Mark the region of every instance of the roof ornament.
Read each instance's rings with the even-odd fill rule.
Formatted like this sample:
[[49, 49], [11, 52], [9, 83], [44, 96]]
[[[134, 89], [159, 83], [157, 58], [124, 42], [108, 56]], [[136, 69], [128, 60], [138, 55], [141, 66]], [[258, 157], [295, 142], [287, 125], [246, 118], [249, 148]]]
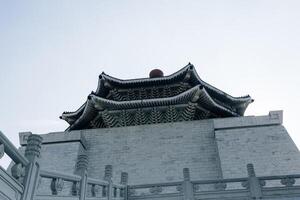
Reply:
[[149, 78], [154, 78], [163, 77], [164, 75], [164, 73], [159, 69], [154, 69], [152, 70], [151, 70], [149, 74]]

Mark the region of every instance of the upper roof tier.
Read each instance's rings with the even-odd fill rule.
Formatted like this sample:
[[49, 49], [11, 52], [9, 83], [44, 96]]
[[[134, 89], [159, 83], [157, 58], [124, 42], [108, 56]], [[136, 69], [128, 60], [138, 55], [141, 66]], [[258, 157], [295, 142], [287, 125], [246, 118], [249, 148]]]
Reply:
[[[159, 109], [163, 115], [167, 113], [164, 107], [175, 106], [178, 117], [175, 121], [185, 120], [181, 117], [184, 115], [184, 104], [186, 109], [192, 102], [195, 106], [194, 116], [189, 120], [200, 119], [196, 115], [203, 111], [206, 113], [205, 117], [201, 113], [201, 119], [206, 118], [220, 117], [241, 116], [243, 115], [247, 107], [253, 100], [249, 95], [241, 97], [233, 97], [203, 81], [197, 73], [193, 65], [189, 64], [173, 74], [165, 77], [160, 70], [153, 70], [150, 74], [150, 78], [123, 80], [107, 75], [103, 72], [99, 77], [98, 86], [95, 92], [89, 95], [88, 99], [76, 112], [64, 112], [61, 117], [71, 125], [67, 130], [73, 130], [91, 128], [111, 127], [106, 124], [103, 115], [108, 116], [108, 113], [113, 113], [109, 118], [115, 117], [115, 121], [120, 121], [120, 112], [126, 110], [130, 110], [132, 121], [134, 121], [134, 116], [138, 113], [133, 110], [146, 110], [142, 112], [149, 117], [148, 123], [152, 123], [150, 119], [151, 112], [148, 113], [149, 107]], [[102, 125], [99, 127], [95, 126], [95, 119], [99, 121], [96, 123]], [[165, 119], [160, 122], [169, 122], [169, 120]], [[116, 123], [115, 126], [120, 126], [121, 123]], [[129, 125], [139, 125], [132, 123], [126, 124]]]

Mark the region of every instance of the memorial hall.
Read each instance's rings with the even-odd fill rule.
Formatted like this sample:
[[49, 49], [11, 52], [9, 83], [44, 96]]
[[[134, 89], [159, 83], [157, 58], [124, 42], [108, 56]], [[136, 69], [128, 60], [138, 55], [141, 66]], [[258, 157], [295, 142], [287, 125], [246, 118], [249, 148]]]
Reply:
[[122, 80], [102, 72], [98, 78], [98, 84], [93, 92], [87, 92], [87, 98], [77, 110], [62, 113], [60, 118], [68, 123], [68, 128], [59, 132], [41, 133], [19, 132], [20, 148], [16, 148], [0, 131], [0, 159], [5, 152], [13, 161], [7, 170], [0, 167], [0, 200], [105, 200], [245, 200], [252, 199], [293, 200], [300, 199], [300, 153], [283, 125], [283, 111], [275, 110], [256, 116], [244, 116], [245, 111], [254, 101], [250, 95], [234, 97], [201, 79], [205, 74], [198, 75], [195, 65], [189, 64], [170, 75], [165, 75], [162, 69], [153, 69], [146, 78]]

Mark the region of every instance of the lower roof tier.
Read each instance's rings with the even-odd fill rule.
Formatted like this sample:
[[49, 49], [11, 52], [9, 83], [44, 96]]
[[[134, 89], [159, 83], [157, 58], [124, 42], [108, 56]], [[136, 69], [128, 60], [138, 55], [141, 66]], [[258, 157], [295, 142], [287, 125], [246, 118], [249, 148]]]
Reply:
[[175, 96], [163, 98], [148, 99], [125, 101], [116, 101], [107, 99], [97, 96], [94, 94], [89, 95], [87, 102], [84, 104], [84, 108], [78, 119], [74, 119], [74, 121], [70, 118], [64, 117], [64, 114], [61, 118], [69, 122], [70, 126], [67, 130], [76, 130], [94, 128], [100, 128], [124, 126], [169, 122], [183, 121], [205, 119], [210, 118], [225, 117], [240, 116], [241, 110], [239, 109], [245, 109], [252, 100], [251, 98], [240, 107], [236, 107], [234, 108], [226, 106], [212, 98], [203, 86], [200, 84], [186, 91]]

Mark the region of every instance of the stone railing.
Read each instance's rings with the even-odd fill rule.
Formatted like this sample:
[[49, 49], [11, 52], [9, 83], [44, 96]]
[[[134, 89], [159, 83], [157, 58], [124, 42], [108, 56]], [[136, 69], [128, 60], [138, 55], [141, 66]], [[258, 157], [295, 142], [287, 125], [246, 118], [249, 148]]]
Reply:
[[128, 186], [128, 199], [152, 199], [156, 198], [161, 199], [167, 198], [170, 199], [175, 198], [173, 199], [178, 199], [183, 197], [183, 193], [181, 192], [182, 186], [182, 182], [173, 182], [171, 183], [164, 183], [152, 184], [134, 185]]
[[275, 176], [259, 177], [259, 179], [262, 187], [261, 189], [261, 193], [263, 197], [281, 196], [290, 197], [288, 196], [294, 197], [298, 197], [300, 200], [300, 173], [296, 175]]
[[0, 130], [0, 157], [1, 159], [4, 155], [5, 152], [11, 159], [15, 162], [13, 163], [20, 164], [23, 166], [25, 166], [29, 164], [29, 161], [21, 154], [19, 152], [16, 148], [8, 139]]
[[[7, 171], [0, 167], [0, 199], [11, 200], [50, 200], [54, 199], [63, 200], [113, 200], [123, 200], [127, 199], [127, 192], [128, 174], [124, 172], [121, 175], [121, 180], [120, 184], [113, 183], [112, 178], [112, 166], [108, 164], [105, 168], [105, 175], [104, 180], [92, 179], [87, 176], [88, 159], [87, 155], [83, 154], [79, 155], [76, 164], [75, 174], [71, 174], [52, 171], [46, 171], [40, 169], [39, 161], [42, 139], [39, 135], [30, 135], [29, 134], [25, 151], [25, 156], [23, 156], [5, 136], [0, 131], [0, 158], [2, 158], [5, 152], [11, 159], [14, 163], [11, 169], [11, 174], [7, 173]], [[39, 194], [39, 188], [42, 188], [42, 194]]]
[[[186, 200], [205, 199], [214, 199], [218, 200], [231, 199], [275, 199], [279, 197], [283, 197], [300, 198], [300, 175], [274, 176], [256, 177], [252, 163], [247, 165], [248, 177], [242, 178], [222, 179], [216, 180], [190, 181], [189, 169], [185, 168], [183, 171], [184, 180], [179, 182], [153, 184], [133, 185], [128, 186], [128, 199], [132, 200], [139, 199], [146, 199], [166, 200], [164, 199], [173, 200], [171, 199], [177, 200], [182, 199]], [[299, 178], [299, 183], [295, 180]]]
[[[105, 175], [104, 180], [89, 178], [87, 178], [85, 170], [85, 164], [84, 164], [86, 157], [81, 155], [80, 155], [78, 160], [77, 167], [77, 174], [69, 174], [40, 170], [40, 178], [38, 190], [37, 189], [35, 200], [67, 199], [73, 200], [100, 200], [125, 200], [127, 192], [127, 187], [128, 176], [124, 171], [121, 175], [121, 180], [120, 184], [112, 183], [112, 165], [107, 165], [105, 169]], [[84, 176], [79, 175], [78, 171], [78, 167], [82, 167], [83, 171]], [[42, 190], [42, 193], [38, 192]], [[40, 186], [42, 188], [39, 190]]]
[[11, 199], [33, 200], [34, 192], [36, 188], [36, 182], [38, 178], [39, 172], [39, 165], [37, 159], [40, 155], [41, 144], [42, 138], [37, 135], [30, 135], [28, 138], [28, 144], [25, 151], [25, 156], [22, 155], [15, 147], [6, 137], [1, 131], [0, 134], [0, 158], [2, 158], [5, 153], [11, 158], [14, 163], [11, 169], [11, 174], [8, 174], [4, 169], [0, 167], [0, 197], [4, 197], [1, 199]]
[[[25, 151], [25, 156], [19, 153], [12, 143], [0, 132], [0, 159], [5, 153], [15, 162], [11, 169], [11, 174], [7, 173], [4, 169], [0, 167], [0, 199], [15, 200], [109, 200], [134, 200], [138, 199], [175, 200], [216, 199], [214, 200], [235, 199], [272, 199], [285, 198], [300, 199], [300, 174], [280, 176], [267, 176], [257, 177], [252, 164], [247, 165], [248, 176], [244, 178], [239, 178], [212, 180], [191, 181], [188, 167], [183, 169], [183, 181], [153, 184], [133, 185], [128, 185], [128, 174], [124, 172], [121, 175], [121, 179], [120, 184], [113, 183], [112, 178], [113, 170], [111, 165], [106, 165], [104, 180], [88, 178], [87, 174], [88, 160], [87, 155], [83, 154], [78, 156], [75, 172], [75, 174], [71, 174], [46, 171], [40, 169], [39, 160], [42, 138], [37, 135], [29, 135], [27, 145]], [[48, 190], [49, 193], [39, 194], [39, 187], [43, 187], [42, 191]]]

